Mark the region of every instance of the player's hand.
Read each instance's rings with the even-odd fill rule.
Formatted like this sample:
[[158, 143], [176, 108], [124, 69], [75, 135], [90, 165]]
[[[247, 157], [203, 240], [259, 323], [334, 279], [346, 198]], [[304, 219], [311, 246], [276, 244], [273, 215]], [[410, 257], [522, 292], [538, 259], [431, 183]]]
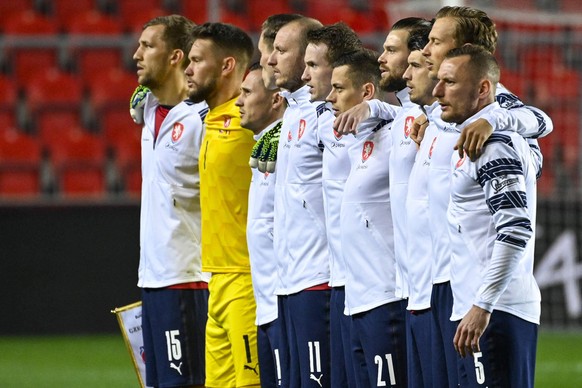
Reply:
[[360, 123], [370, 117], [370, 109], [368, 103], [364, 101], [358, 104], [346, 111], [338, 115], [334, 121], [333, 127], [335, 131], [342, 135], [351, 133], [355, 135], [357, 133], [357, 129]]
[[262, 136], [252, 149], [249, 164], [251, 168], [258, 168], [260, 172], [264, 172], [274, 173], [276, 165], [278, 144], [280, 136], [281, 125], [279, 123]]
[[135, 89], [130, 99], [130, 114], [133, 120], [137, 124], [143, 124], [143, 107], [145, 103], [145, 99], [146, 95], [150, 92], [150, 89], [144, 86], [140, 85]]
[[454, 149], [458, 151], [460, 158], [462, 158], [465, 152], [469, 158], [474, 162], [482, 153], [484, 144], [493, 132], [493, 129], [487, 120], [481, 118], [468, 125], [463, 129]]
[[488, 325], [490, 319], [491, 313], [477, 306], [473, 306], [458, 325], [453, 341], [454, 347], [458, 354], [462, 357], [473, 354], [480, 351], [479, 340]]
[[427, 117], [423, 114], [419, 115], [421, 116], [416, 117], [413, 123], [410, 135], [410, 137], [419, 147], [421, 143], [429, 123]]

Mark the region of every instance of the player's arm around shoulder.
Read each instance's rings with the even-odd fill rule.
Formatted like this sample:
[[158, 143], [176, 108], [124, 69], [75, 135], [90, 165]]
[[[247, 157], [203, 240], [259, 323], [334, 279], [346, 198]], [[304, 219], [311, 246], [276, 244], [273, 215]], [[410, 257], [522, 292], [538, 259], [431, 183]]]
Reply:
[[503, 88], [496, 93], [496, 100], [503, 110], [494, 114], [490, 120], [491, 125], [497, 130], [506, 131], [515, 131], [525, 138], [537, 138], [546, 136], [553, 131], [553, 123], [550, 117], [542, 110], [533, 106], [526, 105], [514, 94]]

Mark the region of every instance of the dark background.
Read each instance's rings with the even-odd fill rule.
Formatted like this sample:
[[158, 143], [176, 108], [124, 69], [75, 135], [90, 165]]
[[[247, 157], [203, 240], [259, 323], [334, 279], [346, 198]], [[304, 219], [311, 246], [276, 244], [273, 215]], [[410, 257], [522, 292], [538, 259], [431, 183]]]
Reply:
[[[117, 321], [111, 310], [140, 300], [140, 294], [136, 285], [139, 259], [139, 205], [137, 201], [117, 202], [105, 201], [73, 203], [49, 201], [45, 203], [0, 204], [0, 335], [49, 334], [118, 333]], [[536, 251], [536, 267], [554, 242], [568, 229], [576, 233], [576, 267], [582, 266], [578, 253], [582, 251], [582, 200], [555, 199], [538, 201]], [[559, 280], [556, 284], [542, 288], [542, 327], [577, 328], [582, 325], [582, 317], [569, 315], [566, 306], [566, 287]], [[582, 294], [582, 283], [576, 278], [578, 296]], [[552, 271], [559, 274], [562, 269], [558, 264]]]
[[119, 331], [116, 319], [110, 310], [139, 300], [139, 290], [136, 285], [139, 259], [139, 204], [118, 204], [38, 205], [0, 206], [0, 335], [32, 334], [91, 333], [115, 332]]

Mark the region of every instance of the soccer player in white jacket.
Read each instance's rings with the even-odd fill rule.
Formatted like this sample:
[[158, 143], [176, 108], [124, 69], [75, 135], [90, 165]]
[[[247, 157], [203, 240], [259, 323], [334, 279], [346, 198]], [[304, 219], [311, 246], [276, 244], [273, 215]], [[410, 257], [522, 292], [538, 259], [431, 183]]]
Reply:
[[[407, 377], [406, 366], [405, 301], [396, 293], [396, 265], [394, 250], [389, 185], [389, 160], [392, 144], [389, 121], [370, 119], [359, 124], [356, 142], [349, 149], [351, 169], [345, 187], [341, 210], [342, 248], [347, 269], [346, 276], [346, 314], [352, 318], [351, 346], [357, 386], [382, 386], [389, 385], [406, 386]], [[328, 97], [336, 114], [343, 112], [366, 99], [374, 98], [378, 90], [380, 72], [377, 63], [377, 54], [368, 50], [361, 51], [343, 56], [335, 62], [332, 77], [332, 91]]]
[[312, 103], [322, 107], [322, 113], [319, 117], [319, 139], [324, 148], [322, 163], [322, 182], [327, 238], [329, 248], [331, 300], [330, 305], [330, 345], [332, 369], [331, 382], [332, 387], [348, 387], [357, 386], [353, 371], [349, 340], [350, 336], [350, 318], [344, 315], [345, 297], [345, 264], [341, 247], [340, 212], [344, 186], [350, 170], [348, 149], [355, 140], [354, 136], [343, 136], [333, 131], [332, 123], [331, 104], [322, 105], [331, 90], [331, 76], [333, 69], [332, 64], [341, 56], [363, 48], [362, 43], [355, 32], [345, 24], [341, 22], [310, 31], [307, 35], [307, 45], [304, 58], [305, 66], [302, 79], [310, 89]]
[[427, 227], [429, 220], [428, 188], [429, 172], [432, 157], [433, 143], [437, 133], [437, 125], [431, 114], [439, 104], [432, 94], [436, 81], [429, 77], [426, 61], [421, 51], [428, 40], [428, 31], [424, 34], [417, 34], [409, 39], [408, 46], [410, 53], [408, 57], [408, 67], [403, 76], [406, 82], [411, 101], [419, 106], [429, 120], [424, 139], [420, 145], [409, 177], [405, 211], [407, 220], [405, 234], [411, 237], [407, 246], [407, 268], [409, 293], [407, 311], [407, 348], [409, 387], [432, 387], [432, 371], [433, 355], [431, 351], [432, 312], [430, 308], [430, 300], [432, 289], [431, 275], [432, 257], [432, 244], [430, 231]]
[[[441, 356], [434, 358], [435, 380], [453, 386], [457, 384], [457, 356], [452, 344], [456, 328], [450, 320], [453, 303], [453, 297], [450, 284], [451, 276], [450, 266], [451, 254], [450, 239], [443, 222], [449, 202], [451, 182], [450, 161], [451, 153], [455, 147], [461, 147], [471, 159], [479, 154], [483, 142], [491, 133], [491, 129], [514, 131], [527, 138], [535, 138], [546, 135], [552, 130], [551, 119], [541, 111], [533, 107], [524, 106], [519, 99], [498, 84], [495, 91], [497, 100], [504, 109], [494, 110], [483, 114], [480, 118], [465, 126], [460, 134], [452, 125], [439, 126], [439, 131], [433, 149], [433, 155], [430, 168], [429, 193], [430, 225], [434, 257], [432, 272], [433, 291], [431, 298], [431, 305], [435, 327], [432, 352]], [[466, 7], [443, 7], [437, 14], [429, 36], [429, 41], [423, 51], [428, 63], [430, 76], [436, 77], [441, 63], [449, 50], [468, 43], [478, 45], [493, 53], [497, 42], [497, 35], [493, 21], [482, 11]], [[532, 153], [538, 156], [534, 158], [541, 169], [541, 155], [534, 139], [529, 139], [533, 144]], [[439, 365], [438, 361], [445, 361], [446, 365]], [[439, 115], [440, 107], [433, 113]], [[480, 132], [484, 127], [486, 131], [484, 135]]]
[[[462, 358], [459, 364], [460, 385], [469, 387], [494, 386], [533, 387], [538, 324], [540, 316], [540, 292], [533, 275], [537, 169], [527, 142], [515, 132], [493, 134], [486, 142], [483, 154], [475, 161], [453, 154], [451, 162], [452, 176], [450, 201], [447, 213], [452, 254], [450, 268], [454, 301], [451, 321], [459, 322], [454, 339], [455, 348]], [[433, 91], [442, 108], [442, 119], [457, 124], [454, 128], [460, 132], [464, 126], [500, 108], [495, 99], [495, 86], [499, 80], [499, 68], [493, 55], [480, 47], [471, 45], [449, 51], [439, 69], [437, 85]]]
[[201, 231], [198, 156], [204, 132], [202, 122], [207, 111], [206, 102], [195, 104], [187, 100], [187, 84], [183, 73], [188, 63], [187, 56], [192, 44], [191, 33], [194, 23], [181, 16], [174, 15], [155, 18], [146, 23], [139, 39], [139, 46], [133, 57], [137, 64], [138, 82], [151, 90], [139, 104], [137, 121], [144, 124], [142, 132], [142, 186], [140, 232], [140, 257], [138, 286], [142, 288], [143, 315], [142, 324], [146, 364], [146, 386], [204, 386], [205, 380], [204, 332], [208, 313], [208, 286], [201, 270], [200, 235]]
[[[435, 384], [446, 386], [457, 386], [456, 353], [451, 345], [455, 330], [449, 319], [452, 307], [452, 295], [450, 289], [449, 267], [450, 257], [449, 237], [443, 227], [449, 196], [450, 179], [449, 160], [454, 148], [458, 148], [472, 158], [478, 156], [484, 142], [493, 131], [516, 131], [527, 139], [539, 172], [542, 158], [535, 138], [545, 136], [553, 130], [552, 120], [542, 111], [534, 107], [526, 106], [516, 97], [499, 84], [496, 89], [496, 99], [504, 109], [490, 112], [479, 119], [465, 126], [460, 134], [453, 127], [442, 122], [438, 127], [438, 139], [434, 143], [429, 185], [430, 227], [433, 244], [433, 291], [431, 299], [431, 307], [435, 324], [435, 333], [441, 334], [432, 336], [433, 367]], [[430, 33], [429, 42], [423, 51], [429, 66], [430, 76], [435, 77], [444, 55], [451, 49], [468, 43], [481, 45], [493, 53], [497, 42], [497, 34], [494, 23], [485, 12], [467, 7], [446, 7], [439, 10]], [[370, 109], [363, 117], [373, 116], [385, 118], [391, 117], [391, 109], [387, 103], [370, 104]], [[353, 131], [354, 120], [335, 121], [334, 128], [343, 133]], [[440, 106], [432, 114], [440, 116]]]
[[403, 77], [404, 73], [408, 66], [407, 60], [410, 52], [408, 45], [409, 40], [417, 34], [428, 35], [431, 26], [430, 22], [421, 18], [409, 17], [398, 21], [392, 26], [383, 46], [384, 50], [379, 59], [380, 69], [382, 73], [380, 88], [386, 92], [394, 92], [401, 106], [397, 113], [391, 126], [392, 142], [393, 146], [389, 162], [390, 174], [390, 196], [392, 207], [392, 219], [394, 227], [394, 245], [398, 271], [397, 275], [399, 297], [407, 298], [409, 293], [408, 276], [407, 232], [406, 199], [409, 177], [417, 151], [417, 146], [410, 137], [414, 120], [423, 113], [419, 106], [409, 100], [409, 90]]
[[[383, 110], [382, 119], [393, 120], [391, 132], [394, 148], [390, 158], [390, 192], [393, 209], [392, 215], [395, 237], [394, 241], [398, 272], [397, 271], [398, 295], [408, 298], [407, 263], [407, 244], [405, 203], [409, 176], [417, 150], [417, 146], [412, 140], [410, 136], [415, 118], [423, 114], [420, 108], [410, 101], [407, 87], [402, 77], [408, 65], [407, 60], [409, 52], [407, 44], [411, 36], [418, 34], [429, 34], [431, 23], [421, 18], [409, 17], [397, 21], [392, 27], [383, 45], [383, 51], [378, 60], [382, 76], [379, 87], [382, 91], [394, 94], [401, 106], [394, 106], [376, 99], [364, 102], [339, 115], [335, 125], [345, 120], [351, 122], [354, 127], [358, 125], [360, 121], [368, 117], [379, 117], [378, 110]], [[337, 133], [348, 134], [340, 129]]]
[[[276, 263], [274, 255], [273, 234], [275, 174], [253, 169], [249, 193], [248, 221], [246, 231], [251, 269], [251, 274], [256, 306], [257, 343], [260, 369], [261, 387], [287, 386], [289, 369], [287, 364], [286, 343], [280, 344], [277, 298], [275, 291], [275, 281]], [[242, 126], [253, 131], [256, 141], [274, 127], [281, 126], [285, 105], [284, 99], [279, 94], [277, 89], [270, 90], [266, 88], [262, 78], [262, 67], [257, 64], [251, 66], [241, 86], [241, 93], [236, 102], [240, 110]]]
[[326, 235], [322, 187], [322, 165], [323, 151], [320, 145], [319, 130], [327, 116], [325, 104], [311, 102], [309, 88], [301, 78], [305, 67], [304, 57], [307, 44], [306, 37], [307, 33], [323, 26], [317, 20], [302, 17], [285, 25], [277, 33], [274, 43], [274, 50], [269, 58], [268, 63], [273, 69], [277, 86], [285, 90], [282, 94], [287, 100], [288, 106], [284, 114], [276, 166], [275, 217], [274, 231], [275, 247], [278, 264], [278, 285], [276, 290], [279, 304], [279, 316], [284, 326], [282, 332], [289, 345], [291, 386], [314, 387], [330, 387], [329, 302], [330, 298], [329, 279], [329, 252]]

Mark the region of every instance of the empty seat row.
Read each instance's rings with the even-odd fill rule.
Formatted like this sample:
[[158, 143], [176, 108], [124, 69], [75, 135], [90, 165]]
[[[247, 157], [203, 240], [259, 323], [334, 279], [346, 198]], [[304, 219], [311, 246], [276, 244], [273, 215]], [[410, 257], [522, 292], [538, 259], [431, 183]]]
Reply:
[[140, 31], [144, 22], [155, 16], [168, 14], [168, 10], [161, 8], [159, 0], [126, 0], [118, 2], [116, 12], [108, 13], [100, 11], [96, 6], [94, 0], [61, 0], [54, 1], [53, 6], [43, 12], [36, 9], [30, 0], [6, 1], [0, 2], [0, 14], [1, 30], [6, 34], [55, 34], [59, 33], [80, 34], [121, 34], [131, 32]]
[[[61, 132], [58, 141], [47, 143], [36, 137], [15, 129], [5, 129], [0, 131], [0, 196], [38, 195], [53, 192], [66, 195], [103, 195], [111, 191], [135, 194], [140, 193], [141, 179], [139, 130], [132, 134], [131, 131], [125, 131], [123, 135], [117, 135], [114, 143], [110, 144], [103, 138], [78, 127], [71, 127]], [[122, 138], [126, 138], [125, 143], [120, 143]]]
[[129, 99], [137, 84], [137, 79], [134, 73], [128, 72], [114, 67], [97, 70], [84, 78], [72, 73], [63, 72], [55, 68], [46, 69], [30, 78], [29, 82], [19, 87], [15, 80], [7, 76], [0, 76], [0, 88], [3, 92], [0, 98], [0, 122], [10, 122], [29, 129], [38, 128], [47, 117], [60, 114], [67, 113], [75, 117], [87, 125], [98, 126], [101, 115], [108, 110], [123, 109], [127, 112]]
[[117, 34], [140, 31], [144, 22], [156, 16], [173, 13], [180, 13], [199, 23], [218, 17], [221, 21], [234, 24], [248, 31], [257, 32], [266, 18], [272, 14], [285, 13], [301, 13], [320, 19], [324, 24], [343, 20], [359, 32], [368, 32], [388, 29], [387, 18], [384, 1], [376, 0], [372, 1], [334, 0], [283, 0], [271, 1], [257, 0], [233, 1], [221, 1], [218, 9], [219, 15], [209, 15], [209, 8], [206, 0], [195, 1], [187, 0], [168, 2], [161, 0], [127, 0], [116, 2], [109, 2], [106, 7], [100, 6], [100, 2], [95, 0], [57, 0], [47, 3], [43, 6], [36, 6], [35, 0], [8, 1], [0, 3], [0, 27], [5, 34], [53, 34], [62, 32], [72, 34]]

